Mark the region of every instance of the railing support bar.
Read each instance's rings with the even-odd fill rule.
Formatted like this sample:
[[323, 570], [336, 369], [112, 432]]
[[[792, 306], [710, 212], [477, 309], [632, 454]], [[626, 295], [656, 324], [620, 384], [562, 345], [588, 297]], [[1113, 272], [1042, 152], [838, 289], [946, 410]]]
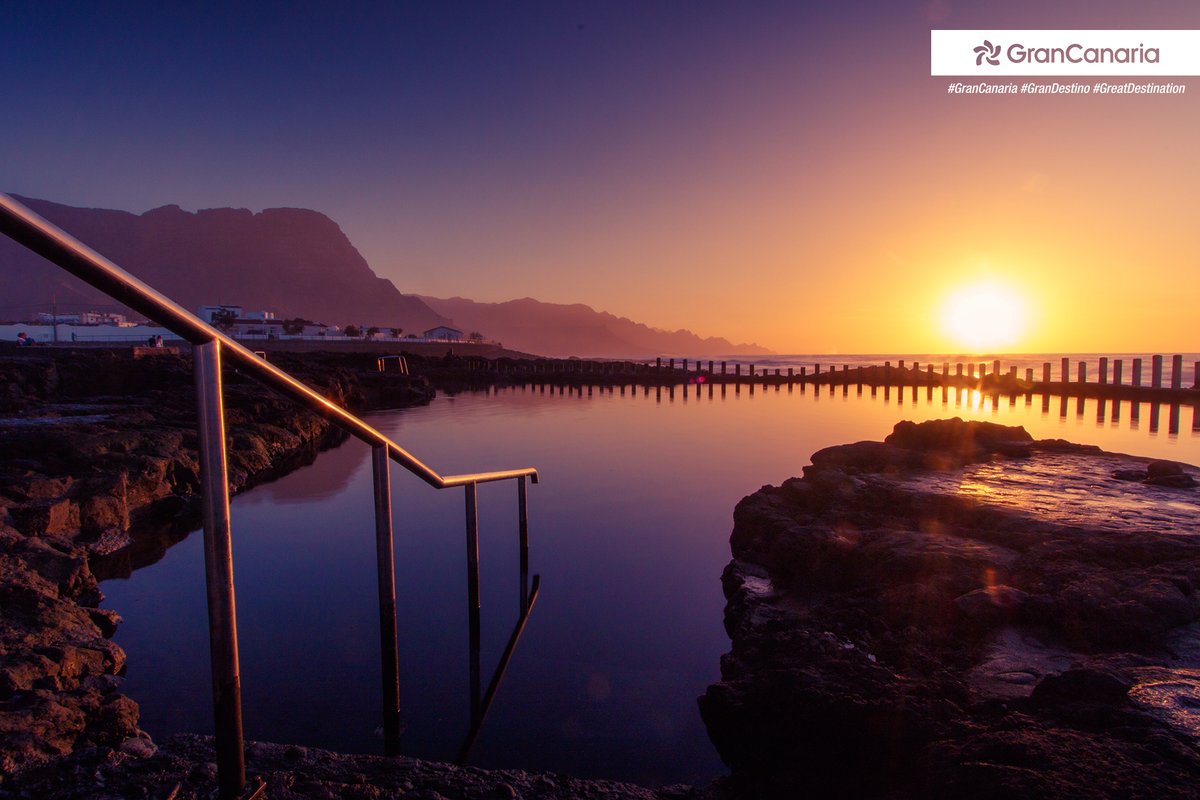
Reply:
[[519, 592], [520, 612], [524, 613], [529, 608], [529, 594], [528, 583], [529, 561], [528, 514], [528, 495], [527, 480], [525, 476], [520, 476], [518, 480], [518, 507], [520, 587]]
[[390, 487], [390, 461], [387, 446], [377, 445], [372, 450], [379, 614], [384, 744], [385, 754], [391, 756], [398, 755], [400, 731], [400, 687], [398, 653], [393, 538]]
[[210, 341], [195, 346], [193, 352], [198, 414], [198, 444], [202, 495], [203, 535], [209, 629], [219, 798], [229, 800], [240, 797], [245, 783], [245, 766], [233, 572], [221, 368], [220, 342]]
[[481, 708], [480, 642], [481, 638], [480, 619], [480, 597], [477, 492], [477, 484], [470, 483], [465, 486], [466, 517], [467, 573], [469, 629], [470, 685], [470, 711], [472, 726], [479, 720]]

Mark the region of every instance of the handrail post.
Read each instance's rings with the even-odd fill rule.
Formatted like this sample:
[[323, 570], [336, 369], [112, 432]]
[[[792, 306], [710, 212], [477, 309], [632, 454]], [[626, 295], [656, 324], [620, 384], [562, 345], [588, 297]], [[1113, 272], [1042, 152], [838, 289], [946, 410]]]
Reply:
[[468, 607], [469, 627], [470, 713], [472, 725], [477, 722], [480, 714], [481, 690], [480, 663], [480, 601], [477, 490], [477, 484], [473, 482], [465, 485]]
[[529, 603], [528, 590], [529, 553], [528, 524], [528, 493], [526, 476], [519, 476], [518, 481], [518, 505], [520, 586], [519, 590], [520, 612], [526, 612]]
[[372, 455], [375, 513], [377, 569], [379, 608], [384, 747], [385, 755], [392, 756], [399, 754], [400, 720], [400, 683], [399, 674], [392, 518], [390, 491], [390, 460], [386, 446], [378, 445], [372, 448]]
[[240, 797], [245, 782], [245, 768], [235, 603], [232, 564], [231, 535], [222, 387], [220, 342], [214, 340], [196, 345], [193, 350], [198, 417], [198, 445], [202, 494], [203, 536], [209, 628], [218, 788], [221, 800]]

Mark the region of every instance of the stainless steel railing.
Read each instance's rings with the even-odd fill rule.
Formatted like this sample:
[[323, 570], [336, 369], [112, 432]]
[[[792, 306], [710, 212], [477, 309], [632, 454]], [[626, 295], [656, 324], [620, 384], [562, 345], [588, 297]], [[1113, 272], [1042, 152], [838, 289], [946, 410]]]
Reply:
[[[528, 548], [527, 482], [538, 483], [538, 471], [528, 468], [443, 476], [357, 416], [329, 400], [265, 360], [7, 195], [0, 194], [0, 232], [192, 343], [197, 392], [205, 555], [219, 788], [221, 799], [240, 797], [246, 783], [232, 560], [221, 368], [222, 359], [228, 357], [245, 374], [279, 390], [371, 446], [374, 486], [383, 691], [385, 752], [396, 755], [400, 730], [398, 657], [389, 464], [394, 461], [435, 488], [464, 487], [466, 494], [467, 569], [472, 666], [472, 722], [475, 734], [494, 692], [494, 685], [479, 706], [479, 585], [477, 484], [512, 479], [518, 484], [519, 543], [522, 572], [521, 617], [512, 642], [520, 635], [536, 594], [536, 577], [532, 594], [527, 590]], [[494, 683], [498, 683], [512, 651], [509, 645]]]

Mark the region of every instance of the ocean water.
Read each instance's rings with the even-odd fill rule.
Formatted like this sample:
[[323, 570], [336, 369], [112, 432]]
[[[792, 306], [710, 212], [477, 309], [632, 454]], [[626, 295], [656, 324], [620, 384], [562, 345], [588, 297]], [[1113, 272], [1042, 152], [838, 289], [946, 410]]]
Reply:
[[[719, 657], [728, 649], [719, 576], [728, 560], [733, 507], [744, 495], [799, 474], [815, 450], [838, 443], [883, 438], [897, 421], [959, 416], [1025, 426], [1036, 438], [1064, 438], [1122, 452], [1200, 463], [1200, 423], [1193, 408], [1040, 397], [995, 398], [968, 391], [912, 389], [690, 387], [563, 390], [533, 385], [439, 398], [427, 407], [375, 414], [371, 422], [443, 473], [536, 465], [543, 480], [530, 488], [531, 568], [542, 577], [540, 597], [468, 763], [663, 784], [708, 781], [724, 772], [699, 718], [695, 699], [719, 674]], [[369, 448], [352, 440], [318, 458], [314, 464], [234, 499], [232, 511], [246, 737], [381, 753], [378, 637]], [[404, 753], [453, 760], [467, 731], [470, 707], [463, 498], [461, 490], [437, 491], [393, 467]], [[201, 536], [196, 532], [128, 580], [105, 581], [106, 604], [126, 618], [114, 638], [130, 655], [125, 689], [142, 707], [142, 726], [152, 734], [212, 730]], [[519, 615], [515, 486], [492, 483], [479, 488], [484, 685]]]

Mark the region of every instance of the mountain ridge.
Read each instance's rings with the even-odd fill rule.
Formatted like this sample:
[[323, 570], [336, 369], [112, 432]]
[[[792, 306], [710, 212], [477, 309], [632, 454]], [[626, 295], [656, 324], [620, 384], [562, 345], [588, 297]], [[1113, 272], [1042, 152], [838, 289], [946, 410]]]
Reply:
[[[269, 208], [258, 211], [228, 207], [187, 211], [175, 204], [162, 205], [139, 214], [121, 210], [77, 207], [14, 194], [10, 195], [182, 306], [193, 311], [204, 305], [235, 304], [247, 310], [270, 310], [281, 318], [300, 317], [329, 324], [394, 327], [412, 334], [443, 325], [479, 332], [514, 349], [550, 356], [611, 357], [658, 354], [692, 356], [722, 353], [768, 354], [772, 352], [755, 344], [734, 344], [722, 337], [701, 337], [685, 329], [667, 331], [582, 304], [549, 303], [528, 296], [502, 303], [484, 303], [459, 296], [442, 299], [402, 293], [392, 280], [378, 276], [335, 221], [319, 211], [301, 208]], [[105, 294], [53, 265], [4, 236], [0, 236], [0, 319], [32, 318], [36, 311], [115, 310], [120, 306]]]
[[524, 351], [532, 346], [535, 332], [542, 347], [536, 351], [553, 356], [608, 357], [656, 354], [690, 356], [721, 354], [766, 355], [774, 352], [757, 344], [735, 344], [722, 337], [702, 337], [686, 329], [668, 331], [604, 311], [598, 311], [583, 303], [562, 304], [543, 301], [528, 297], [499, 302], [483, 302], [461, 297], [439, 298], [426, 295], [417, 295], [432, 309], [455, 320], [459, 327], [480, 332], [486, 337], [504, 342], [505, 346]]
[[[16, 199], [191, 311], [203, 305], [234, 303], [248, 310], [271, 310], [281, 317], [301, 317], [331, 324], [363, 323], [403, 328], [410, 333], [450, 323], [412, 295], [402, 294], [390, 280], [377, 276], [335, 221], [317, 211], [295, 208], [268, 208], [256, 213], [244, 208], [215, 208], [188, 212], [175, 205], [164, 205], [139, 214], [119, 210], [81, 208], [14, 195]], [[46, 307], [51, 302], [66, 306], [113, 305], [112, 299], [6, 238], [0, 236], [0, 297], [4, 298], [3, 316], [16, 310]]]

